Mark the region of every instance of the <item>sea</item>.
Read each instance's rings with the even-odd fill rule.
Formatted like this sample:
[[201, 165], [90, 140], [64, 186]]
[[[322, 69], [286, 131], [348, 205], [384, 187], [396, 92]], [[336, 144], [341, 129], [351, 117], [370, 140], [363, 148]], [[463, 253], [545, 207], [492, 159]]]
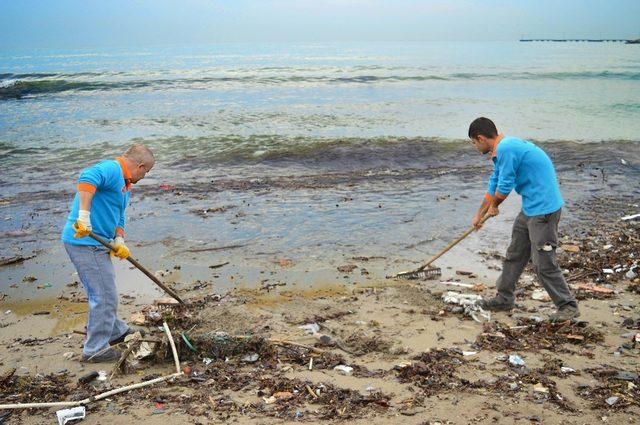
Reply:
[[[620, 43], [524, 43], [514, 42], [425, 42], [300, 44], [286, 43], [243, 43], [73, 49], [0, 50], [0, 249], [5, 257], [55, 252], [67, 262], [59, 239], [80, 170], [101, 160], [116, 157], [132, 144], [141, 142], [155, 151], [156, 167], [134, 189], [128, 214], [127, 239], [141, 246], [160, 244], [146, 260], [157, 268], [168, 266], [174, 256], [196, 252], [265, 269], [286, 259], [306, 269], [331, 268], [363, 255], [419, 263], [467, 228], [485, 190], [492, 163], [474, 150], [467, 137], [469, 123], [478, 116], [490, 117], [504, 134], [525, 138], [543, 147], [554, 161], [563, 193], [567, 220], [580, 220], [578, 204], [593, 198], [619, 195], [628, 198], [630, 212], [640, 196], [640, 46]], [[497, 231], [496, 249], [502, 250], [509, 236], [510, 221], [520, 208], [516, 194]], [[3, 280], [8, 285], [17, 275]]]

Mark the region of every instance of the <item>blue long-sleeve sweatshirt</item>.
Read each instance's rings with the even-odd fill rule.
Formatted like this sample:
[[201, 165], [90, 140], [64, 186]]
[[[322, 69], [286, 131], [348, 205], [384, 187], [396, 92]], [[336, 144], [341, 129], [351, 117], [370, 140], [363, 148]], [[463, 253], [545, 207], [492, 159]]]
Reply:
[[[112, 239], [115, 235], [116, 228], [125, 229], [125, 223], [126, 219], [125, 210], [128, 204], [131, 186], [129, 182], [131, 176], [122, 158], [104, 161], [82, 171], [78, 180], [78, 190], [93, 193], [90, 211], [90, 219], [94, 233], [106, 239]], [[74, 239], [75, 232], [72, 227], [77, 220], [79, 208], [79, 194], [76, 193], [62, 233], [62, 242], [74, 245], [101, 245], [96, 241], [89, 237]]]
[[542, 149], [530, 142], [514, 137], [504, 137], [498, 144], [493, 153], [494, 171], [490, 178], [487, 193], [491, 197], [495, 196], [503, 199], [507, 197], [513, 189], [522, 196], [522, 210], [526, 216], [535, 216], [549, 214], [558, 210], [564, 205], [553, 164], [548, 156]]

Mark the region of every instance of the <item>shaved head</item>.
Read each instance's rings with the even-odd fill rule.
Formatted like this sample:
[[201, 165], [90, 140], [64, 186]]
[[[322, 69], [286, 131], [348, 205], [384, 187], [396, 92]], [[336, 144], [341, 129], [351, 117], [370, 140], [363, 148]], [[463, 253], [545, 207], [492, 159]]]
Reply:
[[153, 166], [155, 162], [154, 156], [151, 150], [145, 146], [141, 144], [134, 144], [126, 150], [123, 156], [137, 163], [146, 165]]
[[145, 146], [140, 144], [135, 144], [128, 148], [123, 155], [124, 160], [127, 162], [128, 168], [131, 174], [131, 182], [135, 183], [145, 177], [146, 173], [152, 169], [155, 163], [155, 159], [151, 150]]

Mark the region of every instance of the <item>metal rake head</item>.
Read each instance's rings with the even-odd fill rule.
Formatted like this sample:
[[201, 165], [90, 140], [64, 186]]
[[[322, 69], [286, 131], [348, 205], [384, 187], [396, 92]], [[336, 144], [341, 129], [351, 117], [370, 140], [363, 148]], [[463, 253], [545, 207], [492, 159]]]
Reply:
[[395, 277], [397, 278], [413, 280], [424, 280], [433, 279], [437, 278], [441, 276], [441, 269], [437, 267], [430, 267], [422, 270], [418, 270], [402, 272], [398, 273]]

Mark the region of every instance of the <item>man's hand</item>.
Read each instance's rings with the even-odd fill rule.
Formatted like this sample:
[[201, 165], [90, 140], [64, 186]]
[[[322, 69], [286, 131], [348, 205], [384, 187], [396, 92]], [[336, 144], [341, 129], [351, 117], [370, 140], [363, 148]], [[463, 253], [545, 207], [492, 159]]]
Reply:
[[472, 224], [474, 228], [475, 226], [476, 231], [480, 229], [481, 229], [482, 225], [483, 225], [482, 221], [482, 217], [475, 215], [472, 220]]
[[123, 260], [129, 257], [130, 253], [128, 248], [127, 247], [124, 242], [124, 238], [118, 236], [114, 239], [114, 243], [113, 245], [115, 249], [111, 251], [111, 255], [117, 257], [122, 260]]
[[91, 233], [92, 229], [90, 218], [90, 211], [86, 210], [79, 210], [78, 217], [75, 223], [74, 222], [73, 228], [76, 232], [74, 236], [77, 239], [87, 237]]
[[488, 216], [493, 217], [497, 216], [499, 213], [499, 211], [498, 206], [491, 205], [488, 210], [487, 213]]

